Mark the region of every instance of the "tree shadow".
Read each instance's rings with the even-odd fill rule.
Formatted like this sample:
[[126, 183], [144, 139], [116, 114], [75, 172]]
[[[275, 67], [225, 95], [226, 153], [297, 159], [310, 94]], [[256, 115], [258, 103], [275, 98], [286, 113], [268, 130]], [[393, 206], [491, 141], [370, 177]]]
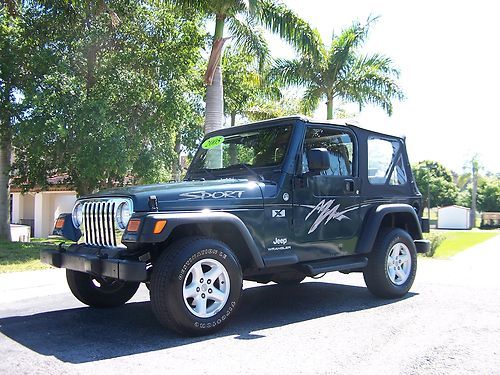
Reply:
[[[86, 307], [39, 313], [33, 315], [9, 317], [0, 319], [0, 332], [22, 345], [42, 355], [53, 356], [64, 362], [75, 363], [84, 363], [170, 348], [213, 339], [219, 337], [235, 335], [235, 339], [247, 340], [258, 339], [265, 336], [253, 332], [347, 312], [360, 311], [396, 302], [399, 300], [385, 300], [374, 297], [365, 288], [360, 287], [318, 282], [306, 282], [296, 286], [290, 287], [271, 285], [247, 288], [243, 292], [240, 307], [230, 323], [222, 331], [215, 335], [194, 338], [180, 336], [160, 326], [153, 314], [149, 305], [149, 301], [130, 303], [118, 308], [106, 309], [98, 309]], [[411, 298], [415, 293], [408, 293], [405, 298]]]

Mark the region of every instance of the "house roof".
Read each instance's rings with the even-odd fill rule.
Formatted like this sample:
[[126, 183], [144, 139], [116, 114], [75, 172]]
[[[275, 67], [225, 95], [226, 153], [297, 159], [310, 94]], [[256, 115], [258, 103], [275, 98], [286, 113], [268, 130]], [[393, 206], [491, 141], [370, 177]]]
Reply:
[[[64, 174], [60, 175], [54, 175], [46, 179], [48, 185], [43, 187], [39, 186], [34, 187], [29, 189], [28, 192], [34, 192], [36, 193], [44, 191], [75, 191], [74, 187], [66, 182], [68, 179], [68, 174]], [[11, 185], [10, 190], [11, 193], [18, 193], [24, 191], [22, 186]]]

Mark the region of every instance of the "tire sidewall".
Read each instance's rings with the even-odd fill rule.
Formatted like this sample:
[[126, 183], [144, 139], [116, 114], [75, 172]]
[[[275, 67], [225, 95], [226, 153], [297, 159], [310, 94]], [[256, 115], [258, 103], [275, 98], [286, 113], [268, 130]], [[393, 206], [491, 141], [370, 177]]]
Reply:
[[[110, 290], [101, 289], [93, 284], [94, 277], [92, 275], [85, 273], [66, 269], [66, 276], [69, 288], [75, 297], [83, 303], [95, 307], [116, 307], [124, 304], [134, 296], [140, 284], [136, 282], [128, 282], [117, 280], [115, 281], [118, 283], [114, 289]], [[107, 280], [101, 279], [100, 282], [113, 282], [113, 280]]]
[[[396, 295], [402, 296], [408, 292], [412, 285], [416, 276], [417, 264], [417, 256], [414, 243], [411, 237], [403, 230], [396, 229], [390, 232], [386, 237], [384, 241], [383, 252], [383, 266], [384, 282], [387, 288], [391, 290]], [[388, 274], [387, 270], [388, 256], [393, 246], [398, 243], [402, 243], [409, 249], [411, 260], [411, 271], [406, 281], [402, 285], [397, 285], [392, 282]]]
[[[207, 239], [202, 239], [188, 245], [184, 249], [174, 261], [168, 284], [166, 294], [162, 297], [166, 298], [175, 319], [179, 324], [194, 334], [205, 334], [220, 329], [229, 319], [235, 312], [241, 294], [242, 278], [241, 268], [236, 258], [229, 248], [222, 243], [218, 241]], [[190, 269], [195, 263], [204, 259], [212, 259], [221, 263], [227, 271], [230, 281], [230, 292], [227, 300], [223, 308], [216, 314], [209, 318], [200, 318], [191, 313], [185, 304], [183, 293], [184, 281], [187, 276]]]

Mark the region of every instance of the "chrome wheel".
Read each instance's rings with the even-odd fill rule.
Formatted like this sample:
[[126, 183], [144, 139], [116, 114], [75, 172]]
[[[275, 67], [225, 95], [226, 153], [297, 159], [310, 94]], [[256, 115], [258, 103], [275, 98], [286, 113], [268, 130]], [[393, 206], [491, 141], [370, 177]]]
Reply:
[[207, 258], [199, 261], [190, 268], [184, 280], [183, 287], [183, 297], [185, 305], [192, 314], [200, 318], [209, 318], [217, 314], [223, 308], [227, 301], [230, 293], [230, 281], [228, 273], [226, 269], [221, 263], [214, 259]]
[[404, 243], [399, 242], [394, 244], [391, 249], [388, 253], [387, 262], [387, 274], [392, 283], [396, 285], [400, 285], [404, 284], [407, 280], [411, 273], [411, 256], [410, 251]]

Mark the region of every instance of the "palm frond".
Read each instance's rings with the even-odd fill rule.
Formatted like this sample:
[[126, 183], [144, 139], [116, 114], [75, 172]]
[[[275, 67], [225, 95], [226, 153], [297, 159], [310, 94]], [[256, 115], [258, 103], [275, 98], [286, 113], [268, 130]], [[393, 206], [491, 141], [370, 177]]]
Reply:
[[234, 17], [227, 20], [229, 30], [236, 44], [246, 52], [256, 57], [259, 64], [259, 70], [262, 71], [265, 64], [270, 58], [270, 53], [269, 48], [262, 32], [250, 22], [243, 22]]
[[368, 17], [367, 23], [363, 25], [358, 21], [353, 22], [350, 27], [344, 30], [337, 36], [333, 33], [332, 43], [328, 52], [328, 74], [334, 82], [337, 77], [349, 62], [350, 58], [354, 54], [356, 49], [364, 43], [368, 34], [371, 24], [377, 20], [377, 18]]
[[304, 114], [309, 116], [312, 115], [318, 106], [323, 96], [324, 98], [324, 92], [321, 87], [317, 86], [309, 86], [306, 90], [302, 98], [301, 103], [301, 109]]
[[238, 14], [247, 14], [249, 11], [249, 7], [247, 1], [243, 0], [211, 0], [210, 5], [215, 11], [217, 13], [232, 17]]
[[257, 0], [248, 0], [248, 11], [250, 15], [255, 15], [257, 7]]
[[278, 3], [272, 0], [256, 0], [256, 16], [263, 25], [271, 31], [279, 35], [284, 40], [288, 42], [303, 54], [314, 56], [318, 56], [322, 55], [323, 44], [317, 30], [312, 28], [308, 23], [301, 18], [294, 12], [283, 4]]
[[359, 103], [360, 109], [367, 104], [372, 104], [380, 107], [387, 112], [390, 116], [393, 110], [392, 99], [403, 100], [405, 97], [402, 90], [396, 82], [397, 70], [389, 64], [382, 64], [382, 67], [375, 64], [366, 64], [366, 61], [388, 62], [389, 60], [385, 58], [373, 58], [360, 57], [355, 62], [351, 71], [335, 86], [334, 91], [342, 99]]
[[378, 54], [371, 54], [373, 55], [362, 56], [358, 57], [355, 61], [355, 66], [353, 67], [355, 70], [364, 69], [370, 69], [378, 71], [388, 75], [394, 76], [395, 78], [399, 78], [400, 71], [393, 65], [392, 59], [384, 55]]
[[203, 12], [207, 10], [210, 3], [210, 1], [208, 0], [166, 0], [166, 3], [169, 3], [182, 9], [187, 9], [192, 10], [201, 11]]
[[307, 85], [311, 82], [308, 78], [308, 72], [312, 72], [312, 67], [303, 59], [295, 59], [291, 60], [283, 59], [277, 59], [270, 70], [269, 75], [270, 81], [286, 86], [302, 86]]

